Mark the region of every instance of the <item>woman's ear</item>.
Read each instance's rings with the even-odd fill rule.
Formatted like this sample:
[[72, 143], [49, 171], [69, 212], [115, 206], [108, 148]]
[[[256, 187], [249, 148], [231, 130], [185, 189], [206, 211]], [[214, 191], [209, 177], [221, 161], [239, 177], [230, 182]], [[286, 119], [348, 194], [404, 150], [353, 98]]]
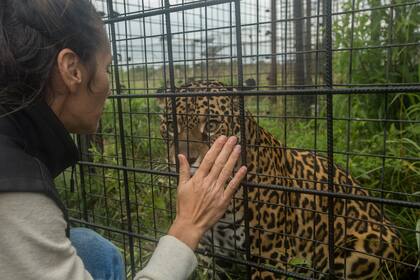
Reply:
[[82, 69], [83, 65], [81, 64], [79, 56], [73, 51], [71, 49], [65, 48], [58, 53], [57, 60], [57, 68], [62, 80], [67, 87], [71, 92], [76, 92], [82, 82], [83, 78], [83, 73]]

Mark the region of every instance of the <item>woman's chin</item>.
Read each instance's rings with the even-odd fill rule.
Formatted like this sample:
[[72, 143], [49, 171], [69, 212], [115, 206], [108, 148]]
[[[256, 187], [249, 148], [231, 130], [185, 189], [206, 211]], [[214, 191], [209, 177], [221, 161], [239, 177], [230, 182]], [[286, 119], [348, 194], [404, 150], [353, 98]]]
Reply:
[[99, 126], [99, 122], [96, 122], [98, 123], [86, 125], [75, 128], [69, 129], [69, 133], [82, 134], [93, 134], [97, 132]]

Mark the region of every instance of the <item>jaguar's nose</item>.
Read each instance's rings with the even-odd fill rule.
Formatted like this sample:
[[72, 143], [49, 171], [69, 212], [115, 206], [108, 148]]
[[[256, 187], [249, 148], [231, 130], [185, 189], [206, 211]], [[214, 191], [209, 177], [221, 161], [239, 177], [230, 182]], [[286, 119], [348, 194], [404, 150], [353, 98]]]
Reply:
[[189, 161], [188, 159], [190, 166], [192, 166], [196, 163], [197, 159], [197, 157], [189, 157]]

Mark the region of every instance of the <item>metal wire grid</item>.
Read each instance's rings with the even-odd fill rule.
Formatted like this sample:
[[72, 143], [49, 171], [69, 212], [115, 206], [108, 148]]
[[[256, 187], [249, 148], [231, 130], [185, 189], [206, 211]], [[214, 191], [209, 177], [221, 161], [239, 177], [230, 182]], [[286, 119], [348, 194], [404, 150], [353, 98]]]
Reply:
[[[350, 135], [355, 122], [387, 124], [395, 122], [418, 125], [419, 120], [388, 118], [387, 106], [395, 93], [420, 93], [420, 81], [392, 83], [390, 79], [375, 83], [354, 83], [352, 78], [357, 69], [353, 67], [353, 57], [366, 50], [387, 51], [388, 59], [394, 49], [419, 48], [420, 42], [403, 43], [386, 40], [379, 45], [354, 46], [352, 35], [347, 46], [333, 46], [332, 24], [343, 15], [350, 15], [351, 23], [350, 32], [354, 33], [356, 15], [376, 11], [388, 11], [391, 15], [401, 8], [419, 6], [419, 2], [411, 1], [382, 3], [376, 7], [367, 1], [352, 1], [350, 9], [342, 10], [342, 1], [307, 1], [302, 3], [306, 14], [296, 11], [299, 1], [250, 1], [228, 0], [190, 1], [99, 1], [94, 3], [103, 12], [113, 50], [112, 96], [108, 102], [98, 135], [76, 137], [81, 151], [75, 194], [68, 191], [66, 175], [60, 183], [74, 224], [88, 226], [100, 231], [122, 248], [127, 266], [127, 273], [132, 276], [145, 264], [160, 236], [164, 235], [175, 214], [176, 172], [170, 170], [160, 149], [166, 149], [166, 159], [169, 155], [168, 146], [158, 132], [160, 110], [156, 107], [155, 98], [189, 96], [193, 94], [174, 93], [177, 85], [190, 81], [216, 79], [237, 87], [238, 91], [222, 93], [197, 92], [192, 95], [205, 97], [223, 95], [238, 96], [240, 101], [242, 158], [246, 160], [245, 109], [252, 110], [258, 124], [273, 121], [281, 122], [281, 141], [286, 149], [314, 151], [315, 155], [326, 155], [328, 159], [328, 191], [292, 188], [287, 186], [267, 185], [245, 182], [242, 201], [248, 209], [247, 189], [253, 187], [328, 197], [328, 244], [329, 252], [328, 263], [330, 276], [334, 275], [334, 219], [340, 217], [334, 213], [334, 198], [374, 202], [381, 206], [382, 218], [386, 207], [398, 207], [403, 211], [409, 209], [420, 210], [419, 197], [402, 191], [388, 190], [384, 175], [387, 160], [418, 162], [419, 156], [386, 155], [388, 132], [384, 124], [383, 135], [383, 148], [381, 153], [352, 151]], [[381, 179], [379, 187], [371, 190], [370, 197], [333, 192], [333, 161], [338, 158], [345, 159], [345, 172], [350, 175], [351, 159], [380, 158]], [[252, 267], [300, 279], [311, 279], [290, 271], [281, 271], [272, 266], [252, 261], [249, 246], [249, 218], [245, 217], [246, 250], [244, 259], [238, 250], [235, 258], [218, 253], [214, 245], [209, 252], [198, 251], [212, 257], [213, 278], [218, 269], [215, 261], [220, 260], [238, 265], [247, 273], [236, 275], [240, 279], [249, 274]], [[383, 117], [354, 115], [351, 102], [355, 97], [368, 99], [376, 95], [385, 100]], [[314, 120], [313, 147], [293, 146], [296, 141], [289, 133], [294, 123]], [[349, 55], [346, 82], [333, 82], [334, 55], [343, 52]], [[346, 123], [344, 151], [335, 149], [334, 125], [340, 122]], [[347, 109], [343, 114], [333, 114], [333, 96], [348, 96]], [[311, 30], [303, 47], [294, 33], [297, 23]], [[311, 99], [311, 112], [290, 110], [304, 98]], [[278, 102], [281, 109], [275, 116], [262, 107], [264, 103]], [[247, 77], [256, 79], [256, 90], [247, 90], [243, 85]], [[415, 228], [395, 227], [403, 233], [416, 235]], [[411, 261], [400, 261], [402, 265], [412, 269], [417, 265]], [[173, 124], [176, 128], [175, 102], [172, 102]], [[302, 79], [299, 74], [311, 72], [311, 80]], [[320, 124], [328, 131], [324, 136], [318, 130]], [[388, 72], [390, 65], [381, 65]], [[146, 134], [137, 134], [141, 127]], [[277, 14], [273, 16], [273, 6]], [[163, 87], [167, 92], [159, 92]], [[289, 204], [284, 207], [294, 209]]]

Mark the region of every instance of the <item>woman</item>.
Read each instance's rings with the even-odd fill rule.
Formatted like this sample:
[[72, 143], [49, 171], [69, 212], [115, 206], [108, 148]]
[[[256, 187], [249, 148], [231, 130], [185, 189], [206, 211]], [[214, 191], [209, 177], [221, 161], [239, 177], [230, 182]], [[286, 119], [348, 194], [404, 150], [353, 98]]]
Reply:
[[[77, 228], [69, 230], [67, 212], [58, 196], [52, 179], [77, 161], [77, 150], [68, 133], [94, 133], [110, 90], [107, 69], [111, 62], [111, 51], [102, 21], [88, 0], [0, 0], [0, 156], [0, 274], [2, 279], [124, 279], [124, 274], [122, 259], [115, 246], [91, 230]], [[193, 253], [201, 237], [223, 214], [246, 171], [246, 167], [241, 167], [225, 189], [225, 184], [239, 158], [240, 150], [235, 137], [228, 138], [221, 136], [212, 146], [195, 175], [190, 177], [188, 163], [184, 155], [179, 155], [180, 169], [176, 218], [167, 235], [160, 239], [158, 246], [147, 266], [137, 274], [136, 279], [186, 279], [196, 266], [196, 259]]]

